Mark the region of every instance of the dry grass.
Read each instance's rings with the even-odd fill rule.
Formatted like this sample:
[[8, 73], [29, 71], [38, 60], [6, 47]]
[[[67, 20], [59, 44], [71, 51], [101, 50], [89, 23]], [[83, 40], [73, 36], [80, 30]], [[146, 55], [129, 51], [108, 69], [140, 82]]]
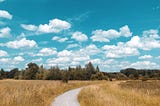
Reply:
[[60, 81], [32, 81], [14, 80], [1, 80], [0, 83], [0, 106], [49, 106], [53, 101], [55, 97], [68, 90], [79, 87], [91, 84], [94, 84], [98, 82], [80, 81], [72, 81], [67, 84]]
[[112, 82], [105, 82], [102, 84], [96, 85], [92, 85], [83, 89], [80, 93], [78, 98], [81, 104], [81, 106], [160, 106], [160, 81], [151, 81], [147, 82], [137, 81], [128, 81], [126, 82], [114, 81]]

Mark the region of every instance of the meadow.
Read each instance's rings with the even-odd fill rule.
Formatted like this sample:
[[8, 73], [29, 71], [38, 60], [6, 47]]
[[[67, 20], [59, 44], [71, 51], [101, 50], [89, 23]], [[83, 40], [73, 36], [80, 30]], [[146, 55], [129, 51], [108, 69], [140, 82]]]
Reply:
[[64, 83], [61, 81], [39, 80], [0, 80], [0, 106], [50, 106], [52, 102], [53, 102], [55, 97], [69, 90], [80, 87], [85, 86], [82, 90], [78, 96], [78, 99], [81, 105], [82, 106], [160, 106], [160, 81], [142, 81], [138, 80], [126, 81], [69, 81], [69, 83]]
[[69, 81], [69, 83], [64, 83], [60, 81], [56, 81], [38, 80], [0, 80], [0, 106], [50, 106], [52, 102], [53, 102], [55, 97], [61, 94], [66, 91], [83, 86], [99, 83], [96, 81]]
[[160, 81], [113, 81], [111, 82], [106, 82], [102, 84], [94, 85], [89, 86], [84, 88], [80, 93], [78, 97], [81, 106], [160, 106]]

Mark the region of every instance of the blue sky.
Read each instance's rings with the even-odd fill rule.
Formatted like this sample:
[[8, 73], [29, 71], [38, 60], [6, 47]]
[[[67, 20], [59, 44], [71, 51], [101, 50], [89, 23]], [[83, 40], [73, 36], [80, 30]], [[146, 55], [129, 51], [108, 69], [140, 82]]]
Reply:
[[57, 65], [62, 68], [65, 68], [69, 66], [74, 67], [78, 65], [84, 66], [87, 62], [91, 61], [95, 66], [98, 65], [102, 71], [118, 71], [122, 69], [130, 67], [137, 68], [155, 69], [160, 68], [160, 32], [159, 34], [160, 26], [160, 0], [118, 0], [93, 0], [95, 1], [87, 0], [24, 0], [0, 0], [0, 68], [4, 68], [6, 71], [16, 67], [21, 68], [19, 69], [26, 67], [26, 64], [33, 61], [39, 65], [43, 64], [46, 68]]

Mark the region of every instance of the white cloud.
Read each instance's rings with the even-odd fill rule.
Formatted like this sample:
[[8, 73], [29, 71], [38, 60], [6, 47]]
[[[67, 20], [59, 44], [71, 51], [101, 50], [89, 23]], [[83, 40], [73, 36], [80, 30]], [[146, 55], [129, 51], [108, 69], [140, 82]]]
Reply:
[[57, 54], [57, 49], [55, 48], [42, 48], [37, 55], [38, 56], [49, 56]]
[[149, 50], [157, 48], [160, 48], [160, 41], [155, 39], [151, 37], [143, 37], [135, 36], [131, 38], [131, 40], [126, 43], [127, 46], [137, 48], [144, 50]]
[[144, 50], [149, 50], [157, 48], [160, 48], [160, 40], [157, 39], [160, 38], [160, 36], [158, 34], [158, 30], [154, 30], [152, 29], [150, 30], [144, 31], [142, 37], [137, 36], [133, 36], [130, 41], [129, 41], [125, 44], [130, 47], [138, 48]]
[[133, 63], [128, 67], [132, 68], [143, 69], [155, 69], [160, 68], [160, 66], [156, 63], [149, 61], [139, 61], [135, 63]]
[[75, 66], [80, 64], [81, 62], [81, 64], [89, 60], [90, 60], [90, 56], [85, 54], [86, 53], [84, 53], [80, 51], [74, 51], [65, 50], [58, 52], [57, 57], [57, 58], [48, 59], [46, 62], [49, 66], [53, 66], [56, 65], [60, 66], [64, 68], [68, 66]]
[[64, 42], [68, 40], [68, 38], [66, 36], [65, 38], [61, 38], [57, 41], [60, 42]]
[[140, 54], [138, 50], [135, 48], [129, 47], [124, 44], [125, 43], [119, 42], [117, 46], [113, 45], [106, 45], [103, 47], [103, 51], [104, 49], [106, 53], [106, 57], [109, 58], [120, 58], [124, 57], [131, 56], [139, 55]]
[[66, 66], [70, 63], [68, 62], [72, 62], [71, 61], [69, 57], [58, 57], [60, 58], [56, 58], [48, 59], [47, 62], [48, 66], [56, 66], [54, 65], [62, 66]]
[[159, 34], [158, 36], [159, 31], [157, 30], [152, 29], [150, 30], [143, 31], [143, 37], [158, 38], [160, 38]]
[[76, 40], [80, 42], [83, 42], [88, 40], [88, 39], [87, 35], [86, 35], [81, 32], [78, 31], [73, 33], [71, 38]]
[[101, 51], [97, 48], [97, 46], [93, 44], [91, 44], [86, 47], [81, 49], [80, 48], [80, 52], [85, 53], [89, 55], [95, 55]]
[[4, 0], [0, 0], [0, 3], [6, 1]]
[[20, 26], [26, 30], [33, 31], [35, 31], [36, 34], [51, 33], [58, 33], [64, 30], [66, 30], [70, 28], [71, 28], [71, 24], [66, 21], [65, 21], [58, 19], [54, 19], [50, 20], [48, 24], [40, 24], [39, 26], [31, 25], [33, 24], [28, 25], [24, 24], [20, 24], [22, 25]]
[[39, 28], [37, 26], [33, 25], [20, 24], [22, 25], [20, 26], [26, 30], [31, 31], [35, 31]]
[[8, 56], [8, 53], [6, 51], [0, 50], [0, 57]]
[[104, 30], [99, 29], [101, 30], [96, 30], [92, 32], [92, 37], [89, 37], [93, 40], [92, 41], [96, 42], [94, 41], [101, 42], [110, 42], [110, 39], [117, 38], [121, 36], [128, 37], [132, 36], [132, 32], [131, 34], [129, 27], [126, 25], [124, 26], [119, 29], [120, 31], [119, 32], [113, 29], [110, 29], [106, 31]]
[[158, 59], [160, 59], [160, 56], [157, 56], [159, 57], [155, 57]]
[[120, 35], [121, 36], [128, 37], [132, 36], [132, 32], [130, 32], [130, 30], [128, 26], [126, 25], [120, 28], [120, 33], [119, 31]]
[[0, 29], [0, 38], [6, 38], [11, 36], [11, 32], [10, 34], [11, 30], [9, 27], [5, 27], [5, 28]]
[[39, 59], [33, 59], [32, 62], [40, 62], [44, 59], [41, 58], [37, 58]]
[[6, 47], [16, 49], [25, 48], [30, 48], [37, 47], [37, 43], [33, 40], [28, 40], [25, 38], [21, 38], [23, 39], [12, 41], [10, 41], [4, 44], [1, 44], [1, 46], [8, 46]]
[[95, 42], [97, 41], [98, 42], [109, 42], [111, 41], [102, 34], [104, 32], [101, 30], [97, 30], [91, 33], [94, 35], [91, 37], [90, 37], [94, 43]]
[[78, 62], [84, 61], [83, 62], [90, 60], [89, 59], [91, 58], [88, 56], [82, 56], [78, 55], [80, 56], [76, 55], [78, 56], [75, 55], [73, 59], [73, 61]]
[[62, 51], [58, 53], [58, 57], [68, 57], [72, 55], [73, 55], [71, 51], [65, 50]]
[[3, 64], [8, 63], [12, 60], [9, 58], [0, 58], [0, 63]]
[[140, 56], [139, 59], [150, 59], [154, 57], [150, 55], [143, 55], [145, 56]]
[[94, 64], [100, 65], [98, 64], [103, 64], [102, 60], [100, 59], [92, 59], [88, 61], [92, 62]]
[[81, 45], [75, 44], [69, 44], [67, 47], [67, 49], [76, 48], [74, 47], [79, 47]]
[[57, 36], [54, 36], [52, 39], [53, 41], [64, 42], [68, 40], [68, 38], [66, 37], [62, 38]]
[[7, 11], [3, 10], [0, 10], [0, 18], [12, 19], [13, 16]]
[[21, 62], [25, 60], [24, 59], [22, 56], [16, 56], [18, 57], [14, 57], [13, 60], [13, 61], [17, 62]]

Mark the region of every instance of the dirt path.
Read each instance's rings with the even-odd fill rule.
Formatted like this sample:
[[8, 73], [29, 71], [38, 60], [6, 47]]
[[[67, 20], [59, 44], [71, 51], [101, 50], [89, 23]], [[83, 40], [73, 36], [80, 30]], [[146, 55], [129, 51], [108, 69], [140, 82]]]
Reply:
[[53, 102], [52, 106], [80, 106], [79, 102], [78, 101], [77, 97], [82, 88], [78, 88], [73, 90], [68, 91], [57, 97], [56, 97], [54, 102]]

